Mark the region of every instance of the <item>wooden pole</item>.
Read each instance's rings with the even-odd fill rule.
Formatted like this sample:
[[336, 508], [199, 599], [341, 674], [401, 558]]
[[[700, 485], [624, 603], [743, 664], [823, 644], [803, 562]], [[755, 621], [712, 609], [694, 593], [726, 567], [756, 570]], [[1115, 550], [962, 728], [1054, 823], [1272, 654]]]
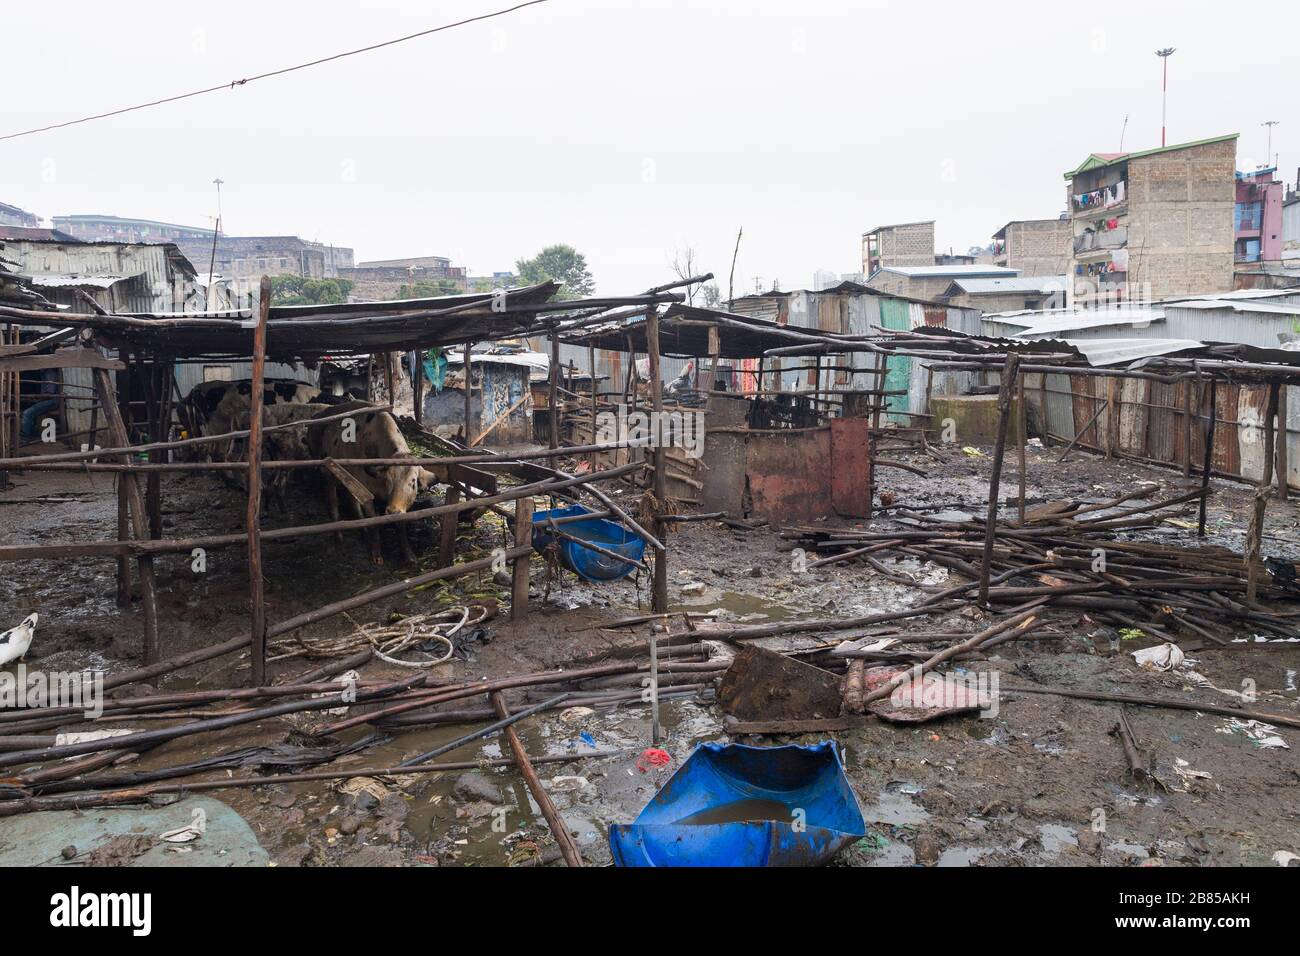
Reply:
[[422, 406], [423, 402], [423, 356], [421, 350], [416, 349], [414, 353], [414, 365], [412, 377], [414, 417], [417, 424], [422, 426], [423, 414]]
[[[250, 682], [253, 687], [266, 686], [266, 624], [262, 564], [260, 517], [261, 505], [262, 412], [264, 399], [266, 332], [271, 296], [270, 278], [263, 275], [260, 285], [257, 323], [253, 336], [248, 449], [249, 466], [247, 479], [248, 493], [246, 520], [248, 536], [249, 595], [251, 617], [251, 637]], [[388, 380], [391, 395], [391, 373]]]
[[465, 342], [463, 352], [464, 416], [464, 441], [467, 447], [474, 432], [471, 428], [471, 402], [472, 392], [471, 388], [472, 376], [472, 346], [470, 342]]
[[[453, 511], [446, 511], [439, 517], [440, 539], [439, 567], [450, 567], [454, 561], [456, 537], [459, 517], [459, 512]], [[460, 489], [457, 485], [453, 484], [448, 486], [445, 496], [444, 505], [452, 506], [460, 501], [461, 493]]]
[[559, 359], [559, 339], [553, 331], [550, 338], [549, 379], [549, 393], [548, 398], [550, 425], [549, 447], [556, 450], [559, 446], [559, 434], [560, 433], [558, 403]]
[[[138, 560], [144, 628], [142, 654], [145, 665], [156, 663], [160, 658], [156, 581], [152, 555], [140, 554]], [[114, 398], [114, 389], [106, 369], [96, 369], [94, 373], [99, 400], [105, 414], [106, 424], [115, 444], [121, 447], [129, 446], [129, 437], [124, 419]], [[120, 494], [124, 497], [133, 536], [137, 541], [149, 538], [144, 498], [137, 475], [125, 471], [119, 478]], [[123, 454], [123, 461], [129, 461], [129, 454]], [[123, 515], [119, 509], [119, 521]]]
[[[647, 309], [646, 318], [647, 353], [649, 358], [649, 386], [654, 423], [651, 430], [656, 439], [652, 445], [654, 513], [654, 535], [661, 543], [665, 535], [665, 525], [660, 517], [666, 510], [666, 487], [667, 469], [662, 430], [659, 426], [662, 420], [662, 381], [660, 369], [659, 319], [657, 307], [652, 306]], [[667, 589], [668, 575], [666, 548], [655, 552], [652, 599], [652, 613], [666, 613], [668, 609]]]
[[[521, 620], [528, 615], [529, 589], [530, 553], [525, 552], [515, 559], [512, 566], [512, 588], [511, 621]], [[517, 548], [525, 548], [530, 546], [533, 520], [533, 500], [531, 496], [520, 498], [516, 501], [514, 541]]]
[[[509, 724], [502, 731], [507, 740], [515, 761], [554, 837], [566, 864], [571, 867], [582, 867], [582, 859], [571, 834], [543, 786], [531, 763], [514, 726]], [[493, 691], [489, 696], [497, 716], [503, 720], [511, 716], [500, 691]]]
[[597, 422], [598, 416], [597, 381], [594, 345], [588, 345], [588, 352], [591, 394], [591, 430], [590, 443], [596, 443], [598, 431]]
[[1019, 407], [1018, 450], [1019, 484], [1018, 519], [1020, 526], [1024, 526], [1026, 518], [1026, 455], [1027, 433], [1027, 411], [1025, 401], [1025, 391], [1024, 374], [1020, 372], [1017, 376], [1017, 394]]
[[1207, 516], [1208, 488], [1212, 469], [1214, 439], [1217, 414], [1216, 408], [1217, 378], [1211, 378], [1208, 398], [1209, 418], [1206, 430], [1201, 481], [1201, 492], [1198, 520], [1198, 537], [1205, 537], [1206, 533], [1205, 529]]
[[1245, 539], [1246, 599], [1249, 604], [1257, 600], [1261, 560], [1263, 527], [1267, 500], [1270, 493], [1273, 479], [1275, 447], [1275, 435], [1274, 418], [1278, 413], [1280, 385], [1279, 381], [1275, 380], [1269, 383], [1268, 399], [1264, 417], [1264, 451], [1261, 480], [1255, 494]]
[[1191, 474], [1193, 431], [1194, 409], [1193, 395], [1194, 391], [1194, 384], [1191, 379], [1187, 379], [1182, 382], [1183, 396], [1183, 454], [1182, 458], [1183, 472], [1185, 478], [1190, 478]]
[[1279, 496], [1282, 501], [1289, 500], [1288, 425], [1288, 384], [1282, 383], [1278, 391], [1277, 402], [1277, 420], [1276, 457], [1275, 468]]
[[998, 401], [998, 429], [990, 477], [986, 533], [980, 571], [979, 605], [988, 607], [991, 564], [995, 535], [1001, 472], [1005, 450], [1009, 415], [1014, 382], [1018, 374], [1019, 354], [1013, 352], [1008, 355], [1002, 372]]
[[708, 344], [710, 360], [710, 377], [708, 383], [708, 391], [718, 390], [718, 375], [720, 360], [720, 331], [716, 324], [710, 326], [708, 330]]

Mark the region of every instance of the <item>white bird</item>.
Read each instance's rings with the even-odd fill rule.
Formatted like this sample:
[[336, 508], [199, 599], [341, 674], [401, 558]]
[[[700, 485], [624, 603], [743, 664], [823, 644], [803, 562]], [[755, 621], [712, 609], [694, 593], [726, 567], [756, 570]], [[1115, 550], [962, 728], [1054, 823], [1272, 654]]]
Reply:
[[39, 614], [33, 613], [17, 626], [0, 634], [0, 667], [24, 657], [31, 645]]

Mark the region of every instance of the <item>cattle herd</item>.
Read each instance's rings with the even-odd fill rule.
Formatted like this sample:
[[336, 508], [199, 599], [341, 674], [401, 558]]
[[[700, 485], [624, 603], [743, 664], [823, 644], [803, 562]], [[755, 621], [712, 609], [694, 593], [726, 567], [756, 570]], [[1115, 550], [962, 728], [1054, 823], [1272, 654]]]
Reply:
[[[262, 460], [386, 459], [415, 458], [392, 413], [349, 395], [333, 396], [311, 385], [290, 381], [266, 382], [263, 394], [262, 420], [263, 428], [305, 421], [308, 425], [265, 432]], [[421, 491], [446, 480], [445, 469], [427, 469], [417, 464], [347, 465], [343, 470], [355, 480], [347, 482], [345, 496], [355, 517], [407, 513]], [[215, 436], [249, 429], [251, 381], [207, 382], [195, 387], [185, 400], [186, 420], [200, 435]], [[286, 511], [287, 493], [292, 482], [309, 480], [317, 474], [317, 469], [269, 469], [264, 483], [263, 508], [269, 496], [276, 501], [282, 514]], [[247, 441], [240, 438], [232, 438], [202, 447], [211, 461], [247, 461]], [[324, 497], [331, 522], [339, 520], [339, 479], [324, 477]], [[415, 558], [404, 523], [396, 525], [403, 558], [411, 563]], [[373, 563], [383, 564], [378, 529], [368, 528], [367, 533]], [[223, 480], [243, 487], [247, 471], [222, 472]], [[309, 424], [313, 419], [326, 419], [318, 424]]]

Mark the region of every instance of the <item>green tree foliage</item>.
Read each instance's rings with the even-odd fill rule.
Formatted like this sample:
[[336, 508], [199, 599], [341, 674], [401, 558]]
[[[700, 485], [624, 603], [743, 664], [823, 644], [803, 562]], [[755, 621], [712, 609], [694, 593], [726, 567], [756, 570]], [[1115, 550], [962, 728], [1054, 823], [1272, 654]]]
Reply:
[[517, 261], [516, 270], [523, 285], [533, 284], [550, 279], [563, 284], [563, 295], [573, 297], [590, 296], [594, 290], [594, 280], [589, 270], [584, 256], [568, 245], [556, 244], [545, 248], [533, 258]]
[[271, 276], [272, 303], [276, 305], [299, 305], [334, 304], [346, 302], [349, 294], [354, 287], [354, 281], [339, 278], [317, 279], [294, 275]]

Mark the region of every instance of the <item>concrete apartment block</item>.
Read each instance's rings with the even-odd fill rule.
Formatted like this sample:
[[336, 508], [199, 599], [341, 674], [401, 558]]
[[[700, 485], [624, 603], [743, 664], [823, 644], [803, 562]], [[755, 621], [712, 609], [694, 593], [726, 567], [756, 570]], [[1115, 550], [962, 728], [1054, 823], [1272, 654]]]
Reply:
[[934, 220], [879, 226], [864, 233], [862, 237], [862, 251], [863, 273], [868, 277], [884, 266], [931, 266], [935, 264], [934, 237]]
[[993, 264], [1019, 270], [1023, 276], [1058, 276], [1066, 273], [1070, 265], [1072, 250], [1073, 227], [1069, 217], [1009, 222], [993, 236], [995, 251]]
[[1233, 289], [1236, 134], [1138, 152], [1093, 154], [1067, 176], [1072, 229], [1072, 247], [1069, 273], [1077, 296], [1099, 293], [1108, 299], [1131, 300], [1145, 296], [1153, 299]]

